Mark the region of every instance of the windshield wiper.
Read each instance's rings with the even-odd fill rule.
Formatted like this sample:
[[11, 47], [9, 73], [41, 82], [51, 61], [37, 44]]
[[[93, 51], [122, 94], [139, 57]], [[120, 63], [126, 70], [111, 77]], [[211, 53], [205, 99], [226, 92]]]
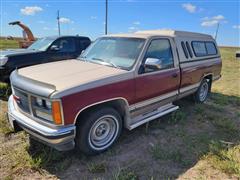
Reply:
[[92, 58], [92, 60], [96, 60], [104, 63], [100, 63], [103, 64], [105, 63], [111, 65], [112, 67], [119, 68], [118, 66], [111, 62], [107, 62], [102, 59], [98, 58]]

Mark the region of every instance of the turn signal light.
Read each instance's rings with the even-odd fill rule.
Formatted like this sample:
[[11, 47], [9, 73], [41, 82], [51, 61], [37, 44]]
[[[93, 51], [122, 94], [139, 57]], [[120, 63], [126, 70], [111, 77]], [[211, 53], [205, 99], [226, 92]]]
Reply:
[[60, 101], [53, 101], [52, 104], [52, 111], [53, 119], [55, 123], [55, 124], [60, 125], [61, 125], [63, 121], [62, 121], [61, 106]]

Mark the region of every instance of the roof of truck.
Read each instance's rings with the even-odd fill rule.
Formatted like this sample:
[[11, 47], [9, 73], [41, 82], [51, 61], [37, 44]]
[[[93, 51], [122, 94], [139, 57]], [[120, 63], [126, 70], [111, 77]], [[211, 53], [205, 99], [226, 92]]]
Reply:
[[138, 31], [134, 33], [122, 34], [111, 34], [107, 36], [122, 37], [129, 37], [144, 38], [148, 38], [154, 36], [161, 36], [178, 37], [195, 37], [202, 38], [200, 37], [207, 38], [212, 38], [212, 36], [207, 34], [197, 33], [193, 32], [181, 31], [165, 29], [162, 29], [158, 30], [152, 30]]
[[61, 35], [59, 36], [55, 35], [53, 36], [47, 36], [42, 38], [46, 38], [52, 39], [65, 38], [83, 38], [90, 39], [90, 38], [86, 36], [72, 35]]

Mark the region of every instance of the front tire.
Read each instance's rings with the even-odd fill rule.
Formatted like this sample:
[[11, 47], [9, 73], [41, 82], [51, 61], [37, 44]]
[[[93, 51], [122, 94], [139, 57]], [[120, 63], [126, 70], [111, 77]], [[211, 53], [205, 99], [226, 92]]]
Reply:
[[78, 149], [85, 154], [90, 155], [94, 155], [102, 152], [106, 150], [117, 140], [121, 133], [122, 127], [122, 121], [121, 117], [118, 112], [114, 109], [109, 107], [104, 107], [104, 108], [92, 110], [86, 113], [83, 118], [79, 124], [78, 122], [77, 128], [76, 141], [75, 139], [77, 149]]
[[208, 96], [210, 89], [210, 85], [208, 81], [206, 80], [208, 79], [203, 79], [203, 80], [200, 85], [197, 91], [194, 95], [194, 99], [196, 103], [201, 103], [205, 102]]

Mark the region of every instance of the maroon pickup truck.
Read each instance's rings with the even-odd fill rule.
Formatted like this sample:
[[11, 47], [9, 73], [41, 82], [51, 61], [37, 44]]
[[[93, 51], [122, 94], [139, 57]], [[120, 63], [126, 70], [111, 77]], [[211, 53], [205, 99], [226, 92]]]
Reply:
[[193, 94], [196, 102], [201, 103], [205, 101], [210, 91], [213, 82], [221, 77], [221, 58], [215, 42], [211, 36], [203, 34], [169, 30], [157, 30], [153, 31], [143, 31], [131, 34], [121, 34], [104, 36], [98, 39], [77, 59], [33, 66], [17, 70], [11, 74], [11, 82], [13, 95], [9, 98], [8, 109], [9, 121], [13, 127], [20, 127], [29, 133], [32, 137], [61, 151], [71, 149], [75, 147], [87, 154], [96, 154], [102, 152], [111, 146], [119, 137], [123, 128], [131, 130], [145, 123], [174, 111], [180, 107], [173, 104], [178, 99]]

